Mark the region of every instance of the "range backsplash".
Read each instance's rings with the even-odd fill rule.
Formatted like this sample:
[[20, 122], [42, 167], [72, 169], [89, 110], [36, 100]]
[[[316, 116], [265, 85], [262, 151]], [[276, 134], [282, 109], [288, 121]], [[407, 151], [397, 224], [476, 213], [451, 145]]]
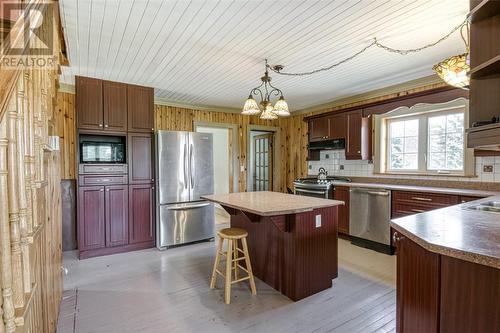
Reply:
[[[373, 173], [373, 165], [370, 161], [352, 160], [345, 160], [345, 150], [326, 150], [320, 152], [320, 161], [308, 161], [308, 175], [317, 175], [319, 167], [326, 168], [328, 175], [351, 177], [365, 177], [388, 178], [411, 179], [426, 179], [454, 181], [458, 181], [463, 182], [467, 181], [472, 182], [500, 182], [500, 156], [496, 157], [476, 157], [476, 177], [466, 177], [434, 176], [396, 175], [382, 175]], [[493, 166], [492, 172], [483, 172], [483, 166]]]

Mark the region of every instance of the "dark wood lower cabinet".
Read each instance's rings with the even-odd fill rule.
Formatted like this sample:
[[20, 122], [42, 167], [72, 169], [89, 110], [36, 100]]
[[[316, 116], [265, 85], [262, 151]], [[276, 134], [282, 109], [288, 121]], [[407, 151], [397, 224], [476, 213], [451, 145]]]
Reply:
[[343, 201], [346, 203], [342, 206], [338, 206], [338, 232], [349, 236], [349, 187], [341, 186], [335, 186], [334, 191], [334, 199], [337, 200]]
[[78, 191], [78, 234], [80, 259], [147, 248], [154, 246], [154, 188], [151, 184], [139, 185], [124, 185], [96, 186], [81, 186]]
[[397, 283], [396, 300], [397, 304], [396, 323], [398, 332], [438, 332], [439, 300], [439, 255], [427, 251], [419, 245], [404, 237], [400, 237], [400, 239], [397, 243]]
[[111, 247], [125, 245], [128, 243], [128, 185], [117, 185], [115, 186], [106, 186], [105, 191], [105, 208], [106, 214], [105, 218], [106, 222], [106, 247]]
[[91, 186], [87, 187], [80, 187], [78, 193], [79, 197], [78, 204], [78, 244], [80, 251], [84, 250], [97, 249], [101, 248], [105, 246], [105, 215], [104, 192], [104, 186]]
[[498, 311], [498, 298], [500, 294], [500, 269], [487, 266], [431, 252], [406, 237], [399, 236], [396, 231], [397, 261], [397, 332], [424, 332], [428, 333], [437, 332], [500, 332], [500, 311]]
[[153, 208], [154, 198], [154, 187], [150, 184], [143, 184], [141, 185], [129, 185], [129, 196], [130, 200], [129, 211], [129, 241], [131, 244], [136, 243], [149, 242], [154, 241], [154, 212]]

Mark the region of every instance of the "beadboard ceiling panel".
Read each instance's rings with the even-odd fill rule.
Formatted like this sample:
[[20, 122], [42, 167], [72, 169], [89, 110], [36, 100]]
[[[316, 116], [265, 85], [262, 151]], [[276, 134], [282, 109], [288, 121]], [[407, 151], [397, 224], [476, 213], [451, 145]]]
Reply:
[[[306, 71], [330, 65], [354, 54], [370, 43], [375, 36], [383, 44], [396, 48], [416, 48], [435, 41], [463, 21], [468, 11], [468, 0], [292, 0], [286, 1], [246, 0], [59, 0], [71, 66], [63, 68], [61, 79], [62, 83], [73, 84], [75, 74], [154, 87], [157, 98], [177, 104], [241, 108], [251, 88], [258, 85], [264, 70], [264, 58], [269, 59], [269, 64], [283, 64], [286, 71], [297, 72]], [[458, 32], [447, 40], [431, 49], [404, 56], [373, 47], [357, 58], [328, 71], [309, 76], [291, 77], [271, 73], [273, 84], [282, 89], [292, 111], [326, 103], [330, 101], [431, 75], [433, 65], [446, 57], [464, 52], [465, 48]]]

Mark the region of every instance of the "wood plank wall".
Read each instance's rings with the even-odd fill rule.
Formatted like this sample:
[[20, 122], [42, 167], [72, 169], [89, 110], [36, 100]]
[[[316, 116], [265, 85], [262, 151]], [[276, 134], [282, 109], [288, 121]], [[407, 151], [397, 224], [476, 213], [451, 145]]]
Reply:
[[[243, 116], [239, 114], [190, 109], [155, 104], [155, 129], [164, 130], [194, 130], [194, 121], [234, 124], [238, 125], [238, 142], [234, 144], [238, 154], [239, 165], [246, 167], [246, 159], [247, 131], [249, 125], [257, 125], [277, 127], [280, 129], [280, 148], [281, 154], [275, 166], [281, 168], [280, 190], [285, 192], [287, 187], [293, 188], [293, 180], [307, 175], [307, 138], [308, 128], [307, 123], [303, 122], [303, 117], [365, 104], [389, 99], [400, 96], [442, 87], [446, 84], [437, 83], [363, 100], [358, 101], [313, 112], [302, 113], [288, 118], [283, 118], [273, 121], [260, 120], [257, 116]], [[57, 99], [58, 103], [56, 115], [58, 118], [55, 122], [57, 134], [61, 136], [61, 167], [63, 179], [75, 179], [75, 101], [74, 94], [59, 92]], [[246, 182], [247, 178], [246, 171], [239, 173], [239, 191], [244, 191], [247, 186]]]
[[[2, 290], [0, 298], [0, 332], [55, 332], [62, 292], [62, 278], [60, 169], [59, 152], [53, 150], [48, 146], [49, 138], [54, 132], [53, 122], [58, 82], [58, 68], [35, 69], [30, 67], [14, 69], [0, 68], [0, 77], [10, 76], [12, 80], [1, 80], [0, 85], [2, 92], [0, 119], [0, 283]], [[41, 6], [43, 17], [43, 24], [36, 36], [45, 38], [57, 30], [59, 21], [54, 13], [47, 11], [54, 6]], [[40, 46], [40, 42], [35, 40], [30, 45]], [[55, 41], [56, 50], [60, 50], [60, 45]], [[24, 17], [21, 13], [21, 24]]]

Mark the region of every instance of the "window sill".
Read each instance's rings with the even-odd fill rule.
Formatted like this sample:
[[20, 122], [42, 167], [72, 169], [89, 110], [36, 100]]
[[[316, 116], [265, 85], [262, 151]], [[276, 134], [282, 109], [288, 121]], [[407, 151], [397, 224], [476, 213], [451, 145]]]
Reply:
[[474, 175], [455, 174], [435, 173], [425, 173], [397, 172], [380, 172], [378, 173], [374, 172], [373, 175], [388, 175], [395, 176], [393, 175], [400, 176], [420, 176], [441, 177], [446, 177], [465, 178], [479, 178], [478, 176]]

